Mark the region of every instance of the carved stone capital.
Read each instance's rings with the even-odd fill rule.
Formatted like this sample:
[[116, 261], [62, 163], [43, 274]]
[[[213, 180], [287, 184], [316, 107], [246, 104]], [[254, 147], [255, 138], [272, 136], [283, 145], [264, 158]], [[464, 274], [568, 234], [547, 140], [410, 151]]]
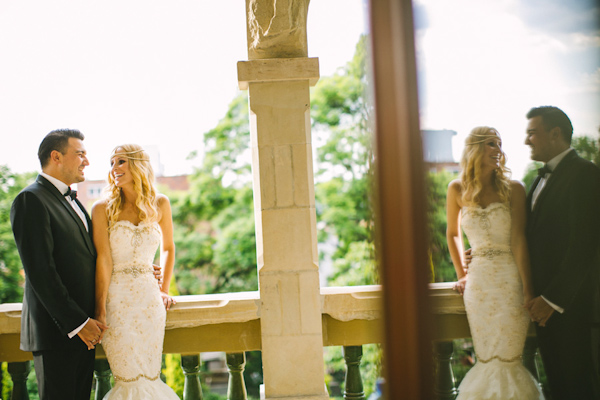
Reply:
[[308, 57], [307, 45], [307, 35], [306, 30], [309, 0], [246, 0], [247, 12], [248, 54], [249, 59]]

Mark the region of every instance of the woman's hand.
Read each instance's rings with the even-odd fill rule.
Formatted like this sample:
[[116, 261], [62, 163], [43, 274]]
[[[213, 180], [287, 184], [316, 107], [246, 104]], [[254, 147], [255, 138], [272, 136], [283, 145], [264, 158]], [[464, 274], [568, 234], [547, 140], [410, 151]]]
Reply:
[[524, 292], [524, 308], [527, 308], [528, 305], [535, 296], [530, 292]]
[[100, 322], [104, 325], [106, 325], [106, 314], [104, 313], [96, 313], [94, 319]]
[[175, 304], [176, 304], [176, 302], [174, 298], [170, 296], [166, 293], [162, 291], [160, 291], [161, 296], [166, 309], [166, 310], [170, 310], [170, 307]]
[[465, 275], [462, 277], [454, 284], [453, 289], [454, 290], [458, 291], [461, 295], [464, 295], [467, 279], [467, 275]]

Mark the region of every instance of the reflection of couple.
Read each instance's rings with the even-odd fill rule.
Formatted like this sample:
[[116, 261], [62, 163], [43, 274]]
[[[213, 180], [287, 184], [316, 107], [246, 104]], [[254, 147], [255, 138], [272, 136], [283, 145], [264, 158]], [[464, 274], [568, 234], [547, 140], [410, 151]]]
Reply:
[[[494, 128], [476, 127], [467, 138], [461, 162], [462, 176], [449, 185], [447, 201], [448, 245], [458, 278], [454, 288], [463, 294], [477, 359], [475, 366], [468, 372], [460, 386], [458, 399], [543, 399], [542, 394], [533, 378], [520, 362], [530, 320], [537, 323], [536, 332], [552, 399], [600, 399], [598, 371], [594, 365], [598, 358], [592, 339], [593, 325], [599, 323], [594, 296], [598, 291], [600, 258], [600, 170], [593, 164], [580, 158], [570, 146], [573, 128], [568, 117], [557, 107], [540, 107], [529, 110], [526, 143], [531, 149], [531, 159], [545, 163], [527, 196], [521, 184], [509, 180], [499, 134]], [[463, 251], [461, 225], [472, 248], [468, 274]]]
[[[13, 230], [26, 275], [22, 315], [21, 350], [33, 352], [40, 399], [89, 399], [95, 358], [94, 346], [102, 341], [116, 382], [115, 386], [104, 399], [178, 399], [177, 395], [159, 379], [166, 312], [175, 301], [167, 294], [174, 264], [174, 247], [170, 203], [164, 195], [157, 194], [152, 182], [154, 177], [147, 153], [135, 145], [118, 146], [112, 154], [107, 196], [95, 204], [91, 219], [69, 186], [84, 180], [83, 170], [88, 163], [81, 133], [75, 130], [57, 130], [48, 134], [41, 143], [38, 154], [43, 169], [36, 181], [21, 192], [14, 201], [10, 216]], [[159, 244], [164, 278], [160, 289], [154, 276], [152, 263]]]

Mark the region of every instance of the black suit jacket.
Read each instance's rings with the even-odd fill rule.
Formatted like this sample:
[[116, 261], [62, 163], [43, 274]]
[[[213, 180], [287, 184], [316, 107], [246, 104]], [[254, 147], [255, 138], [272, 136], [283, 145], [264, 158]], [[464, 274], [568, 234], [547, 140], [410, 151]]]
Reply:
[[566, 310], [565, 312], [585, 318], [592, 316], [597, 321], [597, 296], [600, 278], [600, 169], [592, 163], [583, 159], [571, 150], [553, 171], [537, 199], [534, 209], [531, 210], [532, 194], [540, 179], [536, 179], [527, 198], [527, 209], [529, 213], [527, 221], [527, 237], [531, 263], [532, 281], [536, 295], [542, 295], [550, 301]]
[[42, 176], [38, 176], [35, 182], [23, 190], [16, 198], [13, 203], [10, 216], [15, 239], [26, 275], [23, 303], [21, 331], [21, 349], [25, 351], [35, 351], [65, 348], [87, 348], [78, 337], [68, 338], [69, 333], [85, 322], [88, 317], [93, 317], [95, 309], [95, 268], [96, 254], [91, 234], [92, 230], [91, 221], [83, 206], [78, 203], [86, 216], [89, 228], [88, 234], [83, 223], [66, 199], [55, 186]]

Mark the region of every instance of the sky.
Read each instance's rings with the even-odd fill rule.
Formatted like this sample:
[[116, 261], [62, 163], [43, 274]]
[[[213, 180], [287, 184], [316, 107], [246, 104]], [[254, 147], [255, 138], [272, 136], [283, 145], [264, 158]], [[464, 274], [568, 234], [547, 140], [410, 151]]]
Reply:
[[[108, 171], [110, 151], [120, 143], [137, 143], [151, 150], [151, 158], [159, 150], [165, 176], [189, 173], [197, 162], [186, 160], [191, 151], [202, 149], [202, 134], [214, 128], [227, 111], [229, 104], [239, 92], [237, 85], [237, 62], [248, 60], [244, 0], [199, 1], [127, 0], [90, 1], [74, 0], [0, 0], [0, 164], [6, 164], [15, 172], [38, 171], [37, 149], [44, 136], [55, 128], [74, 128], [83, 131], [90, 164], [85, 170], [87, 179], [104, 179]], [[321, 77], [330, 75], [352, 58], [359, 37], [365, 30], [365, 16], [362, 0], [312, 0], [307, 21], [309, 57], [319, 57]]]
[[491, 1], [469, 0], [415, 0], [415, 6], [421, 125], [422, 129], [449, 129], [457, 131], [453, 145], [455, 159], [460, 160], [465, 138], [472, 128], [478, 126], [491, 126], [497, 128], [503, 138], [503, 146], [515, 179], [522, 179], [530, 154], [529, 148], [524, 145], [527, 112], [530, 108], [543, 105], [554, 105], [565, 111], [572, 121], [575, 135], [587, 134], [597, 137], [600, 124], [600, 4], [595, 0], [497, 0]]
[[[244, 1], [154, 0], [109, 0], [98, 2], [75, 0], [1, 0], [0, 11], [0, 164], [6, 164], [15, 172], [35, 171], [39, 169], [36, 153], [41, 140], [53, 128], [75, 128], [83, 131], [91, 165], [86, 170], [87, 179], [105, 179], [111, 150], [120, 143], [137, 143], [151, 150], [152, 155], [159, 153], [164, 175], [188, 174], [197, 162], [186, 158], [193, 150], [202, 150], [202, 133], [214, 128], [238, 93], [236, 63], [247, 59]], [[597, 134], [600, 121], [600, 12], [596, 0], [414, 0], [421, 122], [422, 129], [450, 129], [458, 132], [452, 147], [458, 161], [466, 135], [474, 126], [487, 125], [499, 129], [514, 178], [521, 179], [529, 160], [529, 149], [523, 144], [527, 111], [534, 106], [553, 104], [563, 109], [572, 119], [576, 135]], [[364, 0], [311, 0], [307, 24], [309, 57], [319, 57], [321, 76], [329, 76], [351, 59], [360, 34], [367, 31]]]

